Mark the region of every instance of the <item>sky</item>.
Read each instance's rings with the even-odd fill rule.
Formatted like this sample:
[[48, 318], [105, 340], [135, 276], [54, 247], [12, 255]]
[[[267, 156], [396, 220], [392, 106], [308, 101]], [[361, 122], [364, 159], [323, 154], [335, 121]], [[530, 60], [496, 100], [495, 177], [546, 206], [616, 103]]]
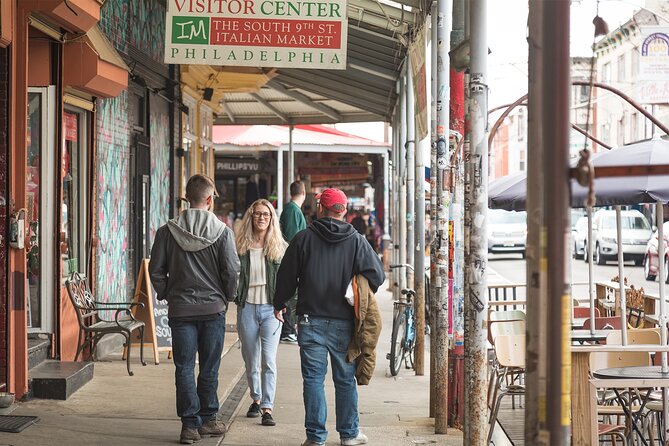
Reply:
[[[526, 38], [527, 26], [528, 0], [488, 0], [489, 14], [488, 27], [489, 45], [491, 52], [489, 56], [489, 84], [490, 88], [489, 101], [490, 108], [512, 102], [527, 92], [527, 58], [528, 48]], [[570, 33], [571, 47], [570, 51], [572, 56], [591, 56], [594, 30], [592, 19], [597, 15], [597, 0], [573, 0], [571, 10], [571, 22]], [[640, 6], [645, 6], [645, 0], [600, 0], [599, 5], [599, 15], [608, 23], [610, 31], [628, 21]]]
[[[488, 0], [488, 36], [491, 53], [488, 60], [489, 108], [513, 102], [527, 92], [527, 58], [528, 50], [526, 38], [527, 28], [528, 0]], [[597, 14], [597, 0], [572, 0], [570, 33], [571, 39], [571, 47], [570, 51], [572, 56], [591, 56], [594, 30], [592, 20]], [[612, 30], [628, 21], [640, 6], [652, 7], [651, 3], [656, 0], [640, 0], [599, 0], [599, 13], [606, 21]], [[383, 125], [376, 124], [336, 124], [337, 129], [376, 140], [383, 141]]]

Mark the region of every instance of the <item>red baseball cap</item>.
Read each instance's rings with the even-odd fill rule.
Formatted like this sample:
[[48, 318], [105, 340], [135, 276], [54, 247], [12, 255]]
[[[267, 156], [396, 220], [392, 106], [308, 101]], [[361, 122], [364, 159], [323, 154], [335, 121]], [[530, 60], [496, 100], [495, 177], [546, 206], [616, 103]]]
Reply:
[[347, 208], [347, 197], [344, 192], [338, 189], [332, 188], [328, 188], [320, 194], [316, 195], [316, 199], [320, 204], [322, 206], [334, 212], [339, 213], [344, 212]]

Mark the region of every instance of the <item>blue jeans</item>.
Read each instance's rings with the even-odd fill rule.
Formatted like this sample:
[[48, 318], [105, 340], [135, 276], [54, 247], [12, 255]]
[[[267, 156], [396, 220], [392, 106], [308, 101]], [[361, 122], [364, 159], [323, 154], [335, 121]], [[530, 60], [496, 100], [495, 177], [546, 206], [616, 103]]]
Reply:
[[[169, 324], [172, 334], [172, 348], [175, 367], [177, 414], [181, 419], [184, 426], [195, 428], [199, 427], [206, 421], [215, 419], [219, 409], [218, 392], [218, 374], [222, 354], [225, 332], [225, 314], [221, 314], [214, 319], [201, 321], [185, 321], [177, 319], [170, 319]], [[194, 373], [196, 352], [199, 360], [199, 372], [196, 385]]]
[[247, 304], [242, 308], [238, 307], [238, 332], [241, 343], [242, 355], [245, 363], [246, 375], [251, 397], [254, 401], [260, 401], [260, 409], [272, 409], [275, 395], [277, 370], [276, 363], [276, 358], [281, 332], [281, 324], [274, 316], [274, 307], [269, 304]]
[[298, 339], [300, 350], [303, 384], [303, 394], [305, 409], [305, 425], [307, 438], [311, 441], [324, 444], [327, 438], [326, 422], [327, 418], [327, 406], [325, 395], [324, 382], [327, 371], [329, 355], [332, 366], [332, 373], [335, 390], [336, 427], [341, 439], [355, 438], [358, 434], [358, 396], [355, 377], [355, 363], [347, 363], [346, 358], [347, 349], [352, 336], [353, 321], [321, 318], [306, 318], [302, 315], [299, 320]]

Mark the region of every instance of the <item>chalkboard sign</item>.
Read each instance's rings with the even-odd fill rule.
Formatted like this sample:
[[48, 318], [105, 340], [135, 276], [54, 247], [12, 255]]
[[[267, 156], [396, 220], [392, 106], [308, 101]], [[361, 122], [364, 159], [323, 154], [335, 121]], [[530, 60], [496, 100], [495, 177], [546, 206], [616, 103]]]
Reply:
[[[133, 308], [133, 314], [136, 319], [145, 323], [144, 339], [140, 340], [138, 334], [136, 339], [133, 339], [133, 345], [150, 344], [153, 349], [155, 364], [159, 364], [159, 351], [168, 351], [171, 358], [172, 345], [171, 330], [168, 324], [168, 308], [166, 302], [157, 300], [157, 296], [152, 287], [149, 274], [149, 259], [143, 259], [136, 283], [133, 301], [145, 304], [143, 308], [137, 306]], [[124, 360], [128, 351], [124, 349]]]

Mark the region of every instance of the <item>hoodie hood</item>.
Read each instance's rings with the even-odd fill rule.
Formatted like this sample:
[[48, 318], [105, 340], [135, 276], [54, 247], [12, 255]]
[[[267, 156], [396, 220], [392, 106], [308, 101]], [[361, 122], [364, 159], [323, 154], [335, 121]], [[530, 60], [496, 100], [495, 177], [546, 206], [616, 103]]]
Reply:
[[353, 226], [346, 222], [331, 218], [323, 218], [313, 222], [309, 228], [317, 234], [320, 238], [329, 243], [339, 243], [356, 235], [358, 233]]
[[189, 209], [180, 213], [178, 217], [168, 222], [167, 226], [175, 240], [184, 251], [193, 252], [202, 250], [215, 243], [225, 230], [226, 225], [222, 222], [212, 213], [206, 210], [194, 209]]

